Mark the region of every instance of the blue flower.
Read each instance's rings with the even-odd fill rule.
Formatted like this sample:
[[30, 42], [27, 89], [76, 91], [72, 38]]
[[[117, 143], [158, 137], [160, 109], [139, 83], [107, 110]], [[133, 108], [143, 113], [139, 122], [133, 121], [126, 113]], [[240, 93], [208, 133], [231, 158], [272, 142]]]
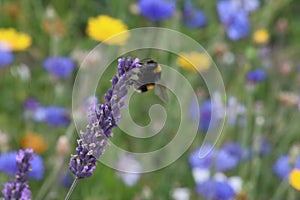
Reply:
[[201, 148], [199, 148], [193, 152], [191, 154], [189, 158], [189, 162], [192, 168], [203, 168], [207, 169], [211, 168], [212, 165], [215, 152], [214, 151], [212, 148], [212, 145], [208, 144], [207, 144], [202, 147], [202, 148], [207, 149], [211, 149], [211, 151], [203, 158], [199, 158], [200, 152], [199, 154], [200, 149]]
[[238, 40], [247, 37], [249, 33], [250, 29], [250, 24], [248, 16], [248, 12], [238, 7], [233, 1], [227, 0], [220, 0], [217, 5], [217, 11], [221, 22], [225, 28], [226, 30], [227, 36], [232, 40]]
[[244, 154], [245, 154], [244, 150], [241, 146], [240, 144], [232, 142], [227, 142], [229, 143], [225, 143], [222, 148], [225, 151], [229, 154], [235, 157], [238, 161], [242, 161], [244, 158]]
[[33, 115], [33, 119], [38, 122], [47, 122], [49, 125], [54, 126], [64, 126], [68, 125], [70, 121], [69, 117], [68, 112], [65, 108], [56, 106], [41, 106], [34, 111]]
[[56, 77], [63, 78], [67, 78], [71, 75], [75, 68], [75, 64], [74, 63], [70, 58], [66, 57], [48, 57], [44, 62], [44, 68], [52, 75]]
[[[0, 156], [0, 171], [12, 176], [12, 175], [16, 174], [18, 170], [17, 167], [16, 162], [16, 158], [17, 152], [15, 151], [10, 151], [12, 152], [2, 153]], [[42, 157], [36, 154], [34, 154], [34, 156], [32, 160], [30, 162], [32, 169], [29, 173], [29, 178], [40, 180], [43, 178], [44, 170], [44, 166]]]
[[14, 59], [13, 53], [12, 52], [7, 50], [2, 50], [0, 47], [0, 68], [9, 66], [13, 61]]
[[233, 0], [232, 3], [233, 3], [238, 7], [250, 13], [256, 11], [260, 6], [260, 1], [258, 0]]
[[230, 143], [225, 143], [221, 149], [218, 152], [215, 163], [217, 172], [218, 171], [223, 171], [230, 170], [236, 167], [243, 158], [244, 154], [244, 152], [241, 146], [237, 143], [228, 142]]
[[264, 81], [266, 78], [265, 71], [262, 69], [258, 69], [260, 68], [252, 70], [247, 73], [247, 80], [252, 83], [255, 83]]
[[32, 171], [29, 172], [29, 177], [39, 180], [41, 180], [43, 178], [44, 170], [44, 166], [42, 157], [39, 155], [35, 154], [32, 161], [31, 160]]
[[184, 3], [183, 18], [184, 23], [187, 27], [192, 28], [201, 28], [205, 26], [206, 26], [207, 22], [207, 18], [205, 14], [202, 10], [198, 9], [195, 9], [193, 5], [190, 1], [188, 1]]
[[240, 163], [244, 156], [244, 152], [242, 148], [239, 144], [229, 142], [231, 143], [226, 143], [222, 148], [217, 151], [218, 150], [213, 150], [211, 145], [207, 144], [201, 148], [212, 149], [204, 158], [199, 158], [199, 152], [201, 147], [196, 150], [192, 152], [189, 158], [189, 162], [192, 168], [210, 169], [211, 168], [215, 169], [217, 171], [223, 171], [230, 170], [234, 168]]
[[73, 181], [73, 178], [70, 173], [64, 172], [60, 178], [60, 181], [61, 185], [65, 187], [65, 188], [69, 188], [71, 185]]
[[28, 98], [24, 100], [23, 105], [24, 109], [26, 110], [33, 111], [37, 109], [40, 105], [40, 103], [34, 98]]
[[232, 169], [236, 167], [239, 162], [238, 158], [234, 156], [225, 150], [224, 149], [220, 149], [216, 157], [215, 166], [216, 164], [216, 170], [219, 171], [224, 171]]
[[296, 162], [292, 164], [288, 155], [283, 155], [278, 158], [273, 167], [273, 169], [274, 173], [278, 176], [283, 180], [287, 179], [292, 169], [296, 168], [300, 169], [300, 156], [294, 161]]
[[[190, 116], [191, 120], [198, 121], [199, 125], [198, 130], [204, 133], [207, 133], [209, 126], [212, 130], [213, 129], [219, 125], [220, 120], [222, 120], [225, 115], [225, 107], [223, 102], [221, 98], [222, 97], [217, 94], [213, 95], [212, 99], [208, 99], [206, 100], [200, 105], [200, 118], [201, 119], [197, 118], [199, 114], [197, 112], [199, 109], [196, 109], [197, 105], [198, 107], [199, 105], [197, 101], [192, 101], [189, 108]], [[211, 113], [214, 109], [215, 113]], [[211, 117], [214, 116], [213, 118]]]
[[250, 30], [250, 25], [248, 17], [248, 14], [242, 11], [238, 11], [230, 24], [227, 28], [227, 34], [230, 39], [236, 41], [234, 40], [238, 40], [247, 37]]
[[153, 21], [159, 21], [164, 20], [171, 17], [175, 13], [176, 9], [176, 3], [175, 1], [163, 0], [139, 0], [137, 5], [138, 5], [141, 15]]
[[[203, 132], [207, 132], [208, 129], [211, 122], [211, 113], [212, 115], [211, 106], [211, 100], [207, 100], [203, 102], [200, 107], [200, 119], [197, 119], [197, 112], [196, 114], [197, 109], [194, 108], [199, 106], [199, 105], [197, 101], [195, 101], [191, 102], [190, 107], [190, 117], [192, 120], [199, 121], [198, 130]], [[212, 125], [210, 126], [213, 126], [213, 122]]]
[[212, 109], [211, 100], [207, 100], [203, 102], [200, 107], [200, 115], [199, 130], [203, 132], [206, 132], [208, 129], [211, 122]]
[[259, 148], [260, 146], [259, 151], [259, 155], [261, 156], [268, 155], [266, 154], [270, 153], [272, 147], [271, 146], [270, 142], [267, 140], [263, 138], [259, 140]]
[[225, 181], [219, 181], [212, 179], [206, 180], [208, 181], [198, 183], [196, 187], [196, 190], [198, 194], [206, 198], [206, 199], [227, 200], [233, 199], [233, 198], [235, 195], [235, 193], [232, 187]]

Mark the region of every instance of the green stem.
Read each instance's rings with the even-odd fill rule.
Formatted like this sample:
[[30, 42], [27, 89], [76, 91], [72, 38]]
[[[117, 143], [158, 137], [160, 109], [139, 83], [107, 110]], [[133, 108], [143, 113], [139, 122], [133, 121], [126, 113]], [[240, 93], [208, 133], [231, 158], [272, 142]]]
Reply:
[[79, 177], [76, 177], [73, 182], [65, 198], [65, 200], [69, 200], [70, 197], [74, 189], [77, 184], [79, 179], [77, 178]]
[[[253, 107], [253, 96], [252, 92], [249, 92], [248, 96], [247, 94], [247, 109], [246, 122], [246, 126], [244, 129], [240, 139], [241, 143], [241, 144], [244, 148], [248, 146], [249, 144], [249, 139], [250, 139], [252, 134], [251, 133], [252, 119], [253, 115], [252, 111]], [[245, 178], [245, 177], [248, 172], [248, 167], [246, 166], [242, 168], [241, 169], [241, 173], [240, 173], [243, 178]]]
[[282, 181], [280, 185], [279, 185], [277, 190], [276, 191], [276, 192], [271, 199], [284, 199], [283, 196], [283, 195], [286, 191], [287, 190], [289, 185], [288, 185], [286, 181]]
[[[64, 165], [65, 161], [64, 157], [62, 157], [59, 161], [59, 163], [55, 165], [52, 171], [45, 181], [38, 193], [35, 199], [38, 200], [43, 200], [48, 192], [52, 187], [54, 185], [53, 183], [58, 179], [60, 174], [59, 173]], [[75, 127], [74, 123], [71, 123], [67, 129], [66, 134], [65, 134], [69, 142], [71, 139], [72, 133], [74, 132], [75, 128]]]
[[[252, 149], [254, 153], [251, 163], [251, 179], [253, 179], [249, 182], [251, 182], [253, 187], [251, 189], [250, 195], [253, 197], [249, 199], [257, 199], [256, 196], [257, 192], [255, 187], [254, 186], [254, 185], [258, 185], [260, 170], [256, 170], [261, 168], [261, 160], [259, 156], [260, 151], [259, 153], [261, 147], [259, 146], [257, 150], [257, 145], [256, 143], [257, 139], [261, 139], [263, 125], [255, 123], [254, 132], [252, 139]], [[259, 115], [255, 117], [261, 117], [263, 116]]]

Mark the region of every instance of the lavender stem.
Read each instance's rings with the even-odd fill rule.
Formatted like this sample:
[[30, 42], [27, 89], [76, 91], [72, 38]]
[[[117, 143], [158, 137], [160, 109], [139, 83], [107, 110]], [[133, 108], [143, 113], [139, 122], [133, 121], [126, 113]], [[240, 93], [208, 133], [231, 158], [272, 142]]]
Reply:
[[69, 190], [65, 198], [65, 200], [69, 200], [70, 197], [74, 189], [77, 184], [79, 179], [77, 178], [79, 177], [76, 177], [73, 182], [70, 188], [69, 189]]

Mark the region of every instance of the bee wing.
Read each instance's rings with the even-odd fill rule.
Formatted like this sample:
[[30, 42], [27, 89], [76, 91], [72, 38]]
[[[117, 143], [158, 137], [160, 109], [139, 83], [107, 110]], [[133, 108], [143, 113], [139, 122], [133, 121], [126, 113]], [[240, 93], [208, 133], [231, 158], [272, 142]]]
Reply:
[[155, 84], [155, 91], [154, 91], [157, 96], [165, 103], [169, 102], [168, 101], [168, 98], [167, 91], [166, 87], [162, 85], [159, 83], [157, 84]]

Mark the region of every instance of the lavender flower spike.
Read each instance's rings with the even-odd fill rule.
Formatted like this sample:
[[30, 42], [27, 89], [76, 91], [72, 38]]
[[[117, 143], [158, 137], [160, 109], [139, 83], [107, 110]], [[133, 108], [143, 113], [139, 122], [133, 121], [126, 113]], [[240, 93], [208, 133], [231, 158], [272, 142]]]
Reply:
[[120, 111], [121, 107], [125, 105], [124, 101], [129, 87], [132, 85], [132, 77], [135, 73], [133, 69], [141, 66], [139, 63], [139, 59], [135, 59], [133, 60], [129, 57], [125, 58], [120, 58], [118, 61], [118, 74], [112, 78], [112, 86], [105, 95], [105, 103], [97, 105], [95, 110], [90, 114], [89, 118], [89, 122], [86, 128], [86, 132], [81, 132], [81, 138], [78, 142], [78, 145], [76, 149], [76, 155], [72, 155], [70, 160], [69, 167], [71, 171], [76, 177], [78, 179], [86, 178], [91, 176], [96, 168], [97, 160], [104, 152], [105, 147], [108, 145], [107, 139], [113, 136], [112, 131], [113, 127], [117, 126], [117, 123], [120, 119]]
[[26, 149], [24, 150], [19, 150], [17, 155], [16, 158], [17, 167], [18, 171], [13, 179], [9, 182], [4, 184], [4, 188], [2, 191], [3, 196], [4, 194], [4, 199], [7, 200], [17, 199], [22, 200], [30, 200], [31, 192], [29, 189], [28, 180], [27, 182], [28, 174], [28, 173], [31, 169], [30, 161], [33, 159], [33, 150], [31, 149]]

